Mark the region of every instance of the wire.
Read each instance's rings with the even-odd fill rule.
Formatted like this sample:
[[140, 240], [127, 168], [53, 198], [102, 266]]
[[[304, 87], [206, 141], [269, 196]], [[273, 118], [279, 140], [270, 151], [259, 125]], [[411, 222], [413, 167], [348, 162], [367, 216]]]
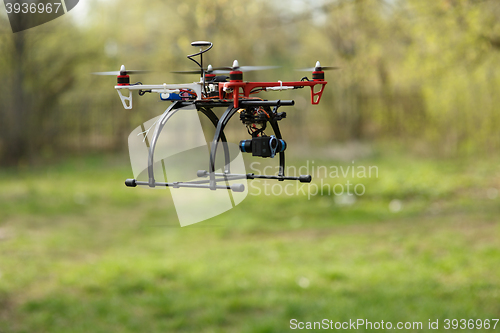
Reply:
[[269, 114], [262, 108], [262, 107], [258, 110], [264, 113], [264, 115], [265, 113], [267, 117], [270, 118]]
[[250, 94], [254, 94], [259, 92], [261, 91], [265, 91], [265, 88], [255, 88], [251, 90], [250, 93]]
[[181, 89], [178, 91], [183, 92], [190, 94], [196, 98], [197, 96], [196, 92], [193, 91], [189, 89]]

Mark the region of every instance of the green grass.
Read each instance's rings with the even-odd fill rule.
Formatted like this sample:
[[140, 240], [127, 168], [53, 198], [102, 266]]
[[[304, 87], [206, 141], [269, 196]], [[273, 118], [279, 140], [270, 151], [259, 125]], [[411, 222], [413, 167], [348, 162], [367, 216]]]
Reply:
[[[356, 165], [378, 165], [379, 177], [324, 180], [331, 185], [348, 181], [365, 184], [366, 193], [345, 205], [332, 195], [303, 196], [248, 196], [243, 203], [222, 215], [192, 226], [180, 228], [169, 192], [126, 188], [122, 181], [130, 176], [127, 159], [118, 157], [97, 157], [71, 160], [57, 165], [18, 171], [0, 170], [0, 332], [289, 332], [289, 320], [309, 321], [363, 319], [396, 323], [421, 321], [427, 329], [428, 320], [439, 320], [443, 332], [443, 319], [498, 319], [500, 311], [500, 225], [498, 221], [500, 202], [493, 189], [500, 189], [499, 161], [441, 161], [391, 156], [384, 156], [368, 160], [356, 161]], [[394, 212], [388, 208], [392, 200], [399, 200], [401, 210]], [[350, 165], [339, 161], [318, 161], [317, 165]]]

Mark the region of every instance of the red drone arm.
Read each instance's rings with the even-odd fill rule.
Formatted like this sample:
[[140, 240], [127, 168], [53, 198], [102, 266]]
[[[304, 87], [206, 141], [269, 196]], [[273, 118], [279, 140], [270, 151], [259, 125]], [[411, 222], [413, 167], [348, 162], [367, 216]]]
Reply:
[[[323, 80], [300, 81], [284, 82], [245, 82], [233, 80], [221, 84], [219, 88], [219, 98], [224, 100], [224, 92], [228, 89], [232, 89], [233, 98], [234, 102], [234, 107], [238, 107], [238, 103], [240, 91], [241, 87], [243, 90], [243, 94], [245, 98], [249, 98], [251, 91], [256, 88], [284, 87], [284, 89], [288, 87], [303, 87], [307, 86], [311, 87], [311, 103], [315, 105], [319, 103], [321, 99], [324, 88], [327, 82]], [[315, 92], [314, 89], [316, 85], [320, 85], [321, 87], [319, 91]], [[274, 90], [280, 90], [279, 88]]]

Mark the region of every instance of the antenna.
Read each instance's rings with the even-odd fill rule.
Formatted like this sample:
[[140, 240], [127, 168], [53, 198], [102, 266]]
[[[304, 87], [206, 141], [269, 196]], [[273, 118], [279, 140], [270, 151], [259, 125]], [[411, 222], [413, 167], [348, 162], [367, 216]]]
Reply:
[[[186, 57], [191, 60], [197, 64], [200, 68], [200, 72], [203, 84], [203, 89], [206, 95], [205, 79], [205, 75], [203, 65], [203, 53], [204, 53], [208, 51], [213, 47], [213, 43], [212, 43], [208, 41], [195, 41], [191, 43], [191, 45], [196, 47], [200, 47], [200, 51], [197, 53], [190, 55]], [[198, 56], [196, 55], [200, 55], [200, 62], [198, 62], [192, 57]], [[207, 48], [203, 50], [203, 47], [207, 47]]]

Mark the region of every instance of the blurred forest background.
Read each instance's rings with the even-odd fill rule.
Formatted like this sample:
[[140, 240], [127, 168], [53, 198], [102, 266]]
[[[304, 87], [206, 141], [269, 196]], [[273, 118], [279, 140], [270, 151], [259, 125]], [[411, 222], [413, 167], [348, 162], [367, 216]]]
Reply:
[[[491, 332], [500, 312], [500, 156], [500, 93], [500, 0], [182, 0], [82, 0], [70, 13], [43, 25], [13, 35], [5, 12], [0, 8], [0, 264], [0, 332], [104, 332], [224, 332], [263, 333], [287, 331], [291, 319], [316, 322], [325, 318], [341, 322], [362, 318], [375, 322], [424, 322], [439, 320], [439, 331], [444, 331], [445, 319], [466, 319], [468, 330]], [[204, 60], [214, 66], [230, 66], [235, 58], [242, 65], [283, 66], [269, 71], [245, 73], [245, 80], [297, 80], [310, 73], [293, 70], [313, 66], [318, 59], [323, 66], [340, 66], [340, 70], [326, 72], [327, 85], [320, 105], [310, 105], [308, 89], [259, 94], [266, 99], [295, 99], [295, 107], [282, 108], [288, 115], [279, 125], [288, 144], [287, 165], [375, 166], [377, 176], [362, 178], [348, 172], [336, 178], [313, 177], [311, 187], [294, 195], [256, 195], [253, 187], [243, 203], [212, 219], [181, 229], [170, 192], [126, 188], [122, 182], [131, 175], [126, 138], [134, 128], [163, 112], [170, 103], [158, 101], [157, 95], [134, 96], [134, 110], [124, 110], [115, 90], [116, 77], [90, 75], [98, 71], [117, 71], [123, 63], [129, 69], [151, 70], [151, 74], [132, 76], [132, 81], [161, 84], [199, 81], [199, 77], [171, 74], [176, 70], [193, 69], [186, 56], [196, 50], [189, 43], [196, 40], [210, 40], [215, 44]], [[348, 183], [366, 187], [364, 195], [310, 192]], [[233, 118], [228, 133], [229, 141], [248, 138], [240, 122]]]
[[500, 83], [500, 5], [495, 0], [385, 1], [380, 0], [318, 1], [170, 1], [101, 1], [85, 0], [84, 8], [52, 22], [24, 32], [12, 34], [5, 14], [0, 17], [0, 74], [3, 84], [0, 118], [3, 128], [0, 132], [0, 165], [15, 165], [39, 158], [47, 159], [75, 152], [117, 151], [125, 149], [126, 136], [139, 123], [160, 113], [166, 108], [151, 97], [136, 98], [134, 111], [124, 110], [113, 90], [114, 78], [91, 76], [94, 71], [117, 70], [122, 63], [129, 68], [152, 70], [154, 74], [138, 76], [137, 80], [152, 83], [195, 82], [198, 77], [173, 75], [169, 71], [193, 68], [185, 56], [193, 51], [190, 42], [196, 40], [211, 40], [215, 46], [206, 59], [215, 66], [228, 66], [236, 58], [244, 65], [280, 65], [281, 69], [247, 74], [247, 80], [295, 80], [303, 76], [293, 68], [311, 67], [319, 59], [323, 65], [340, 66], [341, 70], [327, 73], [328, 86], [320, 106], [310, 106], [308, 92], [268, 93], [265, 98], [294, 98], [298, 103], [285, 124], [297, 141], [321, 147], [338, 141], [395, 142], [417, 153], [451, 156], [492, 153], [500, 150], [500, 123], [498, 87]]

